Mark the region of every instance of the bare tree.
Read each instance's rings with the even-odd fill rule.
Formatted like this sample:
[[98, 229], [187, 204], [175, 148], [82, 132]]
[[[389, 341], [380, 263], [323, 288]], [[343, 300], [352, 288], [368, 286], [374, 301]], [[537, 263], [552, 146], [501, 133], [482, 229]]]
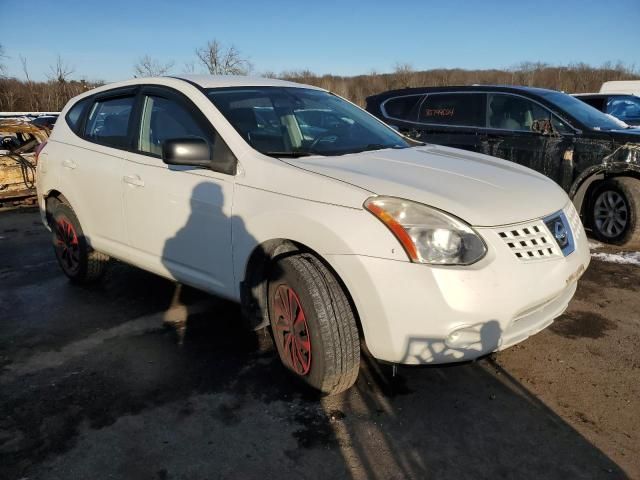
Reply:
[[244, 58], [236, 47], [232, 45], [226, 48], [215, 39], [208, 42], [207, 45], [196, 49], [195, 52], [198, 59], [205, 67], [210, 74], [219, 75], [243, 75], [248, 73], [252, 68], [251, 62]]
[[397, 62], [394, 68], [395, 79], [398, 83], [400, 88], [406, 88], [411, 86], [411, 82], [414, 76], [414, 71], [412, 65], [408, 63], [403, 63]]
[[134, 73], [136, 77], [153, 77], [166, 75], [173, 67], [175, 63], [171, 61], [163, 63], [147, 55], [141, 57], [134, 66]]
[[50, 65], [50, 73], [48, 77], [51, 81], [55, 81], [61, 84], [68, 82], [68, 81], [75, 70], [64, 61], [59, 54], [54, 65]]
[[22, 67], [23, 72], [25, 76], [27, 84], [31, 84], [31, 81], [28, 69], [27, 61], [26, 57], [21, 56], [20, 54], [19, 57]]
[[40, 100], [35, 92], [34, 83], [30, 76], [26, 57], [19, 55], [19, 57], [22, 67], [23, 72], [26, 80], [26, 84], [27, 88], [30, 93], [28, 101], [29, 105], [29, 110], [34, 111], [39, 111]]
[[4, 65], [4, 60], [8, 57], [5, 52], [4, 48], [2, 44], [0, 44], [0, 77], [5, 77], [7, 73], [7, 68], [5, 64]]
[[71, 75], [75, 72], [74, 68], [67, 64], [59, 54], [56, 59], [56, 63], [50, 66], [50, 74], [47, 75], [53, 88], [49, 90], [50, 98], [47, 103], [53, 105], [56, 111], [61, 109], [72, 95], [73, 97], [71, 85], [70, 87]]
[[195, 61], [184, 62], [184, 67], [183, 72], [188, 74], [192, 74], [196, 72], [196, 66]]

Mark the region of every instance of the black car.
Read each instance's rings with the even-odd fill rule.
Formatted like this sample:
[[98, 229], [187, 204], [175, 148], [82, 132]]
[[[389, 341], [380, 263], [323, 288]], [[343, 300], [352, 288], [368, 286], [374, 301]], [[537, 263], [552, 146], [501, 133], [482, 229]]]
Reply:
[[628, 246], [640, 246], [640, 130], [634, 130], [572, 96], [552, 90], [524, 87], [500, 86], [462, 86], [452, 87], [414, 88], [390, 91], [367, 98], [367, 110], [409, 137], [421, 141], [479, 152], [519, 163], [542, 173], [558, 182], [568, 193], [581, 213], [583, 223], [601, 241]]
[[32, 124], [40, 127], [44, 127], [50, 130], [53, 128], [58, 117], [58, 115], [42, 115], [34, 118], [31, 122]]
[[640, 97], [634, 95], [624, 94], [617, 94], [597, 93], [595, 94], [574, 94], [575, 97], [584, 102], [603, 112], [611, 115], [621, 120], [631, 126], [640, 126]]

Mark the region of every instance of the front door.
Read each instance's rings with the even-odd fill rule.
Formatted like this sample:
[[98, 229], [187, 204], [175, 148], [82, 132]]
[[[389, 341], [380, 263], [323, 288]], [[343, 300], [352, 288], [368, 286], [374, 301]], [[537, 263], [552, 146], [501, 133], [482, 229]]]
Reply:
[[551, 112], [538, 104], [526, 98], [520, 96], [500, 93], [489, 93], [487, 107], [487, 141], [490, 146], [490, 154], [499, 158], [512, 161], [533, 169], [552, 177], [556, 182], [561, 179], [555, 178], [554, 171], [555, 164], [560, 164], [559, 159], [549, 157], [545, 149], [547, 136], [535, 128], [536, 123], [540, 125], [551, 120]]
[[234, 188], [234, 176], [202, 168], [165, 165], [161, 158], [163, 141], [170, 139], [200, 137], [213, 144], [222, 141], [204, 115], [184, 97], [168, 89], [149, 87], [143, 90], [140, 100], [139, 125], [133, 152], [129, 154], [123, 169], [125, 220], [132, 255], [136, 256], [136, 262], [156, 272], [220, 295], [232, 297], [235, 291], [233, 278], [231, 240], [231, 212]]

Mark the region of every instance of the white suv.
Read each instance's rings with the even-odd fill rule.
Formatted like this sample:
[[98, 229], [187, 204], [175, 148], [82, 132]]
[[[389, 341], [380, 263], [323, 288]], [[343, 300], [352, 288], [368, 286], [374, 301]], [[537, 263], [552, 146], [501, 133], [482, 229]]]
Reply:
[[53, 231], [56, 256], [64, 273], [75, 282], [89, 282], [101, 276], [110, 257], [241, 303], [245, 314], [255, 328], [270, 326], [280, 358], [288, 369], [312, 386], [328, 394], [350, 388], [358, 375], [361, 335], [374, 358], [395, 364], [435, 364], [470, 360], [514, 344], [543, 329], [565, 310], [589, 261], [588, 243], [577, 213], [564, 192], [552, 181], [529, 169], [491, 157], [443, 147], [413, 143], [350, 102], [321, 89], [277, 80], [241, 77], [186, 76], [182, 78], [137, 79], [95, 89], [69, 101], [39, 157], [37, 185], [43, 221]]

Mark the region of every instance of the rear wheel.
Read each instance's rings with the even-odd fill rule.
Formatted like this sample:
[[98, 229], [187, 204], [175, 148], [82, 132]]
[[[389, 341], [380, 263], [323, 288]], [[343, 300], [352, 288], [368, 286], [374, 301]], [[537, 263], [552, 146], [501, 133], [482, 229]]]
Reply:
[[53, 244], [56, 257], [61, 268], [67, 277], [75, 283], [89, 283], [101, 278], [110, 257], [92, 249], [88, 244], [78, 220], [73, 210], [66, 203], [56, 202], [52, 206], [52, 210], [49, 217], [53, 236]]
[[341, 286], [331, 272], [315, 256], [308, 254], [297, 254], [282, 258], [275, 263], [268, 288], [270, 322], [275, 344], [282, 362], [296, 377], [312, 387], [326, 394], [336, 394], [352, 386], [358, 375], [360, 356], [359, 337], [354, 312]]
[[589, 210], [589, 224], [595, 237], [604, 242], [628, 247], [640, 245], [640, 235], [638, 218], [640, 214], [640, 181], [634, 178], [626, 177], [618, 177], [601, 182], [592, 192]]

